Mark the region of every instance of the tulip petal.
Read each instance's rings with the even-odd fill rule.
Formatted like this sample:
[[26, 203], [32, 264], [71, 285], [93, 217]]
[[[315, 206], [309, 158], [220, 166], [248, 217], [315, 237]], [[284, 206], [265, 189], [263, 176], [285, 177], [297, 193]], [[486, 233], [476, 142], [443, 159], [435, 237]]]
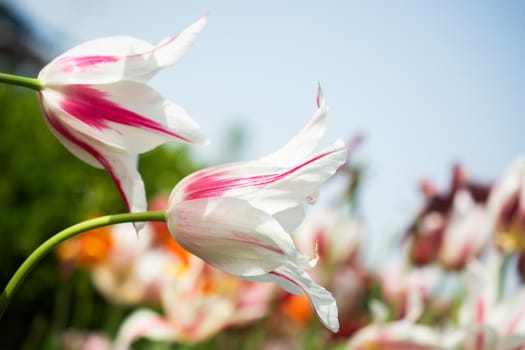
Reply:
[[320, 86], [318, 88], [317, 101], [318, 109], [304, 128], [285, 145], [278, 150], [260, 159], [259, 162], [285, 167], [290, 166], [299, 162], [313, 152], [325, 131], [326, 127], [327, 105]]
[[316, 193], [320, 185], [336, 172], [339, 167], [346, 161], [346, 148], [343, 141], [339, 140], [330, 147], [289, 168], [285, 169], [275, 167], [271, 168], [257, 161], [238, 163], [230, 165], [202, 170], [187, 177], [180, 182], [173, 191], [170, 197], [170, 202], [202, 198], [217, 197], [236, 197], [246, 199], [253, 206], [274, 216], [287, 232], [292, 232], [304, 218], [303, 204], [312, 193]]
[[324, 324], [333, 331], [337, 331], [339, 327], [335, 300], [329, 292], [313, 282], [303, 269], [313, 267], [318, 258], [309, 259], [299, 253], [287, 231], [297, 226], [304, 217], [303, 203], [316, 201], [319, 185], [335, 173], [338, 167], [346, 161], [346, 147], [343, 141], [338, 141], [330, 148], [308, 157], [323, 133], [326, 115], [326, 105], [320, 91], [318, 98], [319, 110], [308, 124], [299, 134], [280, 150], [257, 161], [237, 163], [205, 169], [191, 175], [179, 182], [170, 195], [167, 216], [169, 230], [181, 246], [221, 270], [248, 280], [276, 282], [291, 293], [306, 294]]
[[100, 142], [130, 153], [143, 153], [152, 149], [165, 142], [194, 143], [205, 143], [206, 139], [199, 127], [187, 114], [182, 108], [164, 99], [154, 90], [146, 85], [133, 82], [120, 82], [112, 84], [101, 85], [96, 88], [82, 85], [70, 85], [64, 88], [64, 95], [49, 91], [44, 91], [46, 104], [53, 108], [55, 114], [61, 114], [64, 121], [72, 128], [79, 130], [84, 130]]
[[[81, 136], [69, 135], [75, 132], [68, 130], [68, 126], [62, 122], [63, 118], [60, 116], [63, 111], [55, 109], [53, 104], [49, 105], [43, 101], [49, 97], [42, 97], [41, 100], [42, 109], [44, 114], [44, 119], [50, 130], [64, 146], [64, 147], [81, 160], [90, 165], [97, 168], [103, 169], [102, 164], [93, 156], [94, 155], [81, 146], [86, 143], [77, 139]], [[41, 95], [50, 96], [50, 91], [43, 91]]]
[[244, 197], [255, 207], [272, 214], [287, 231], [291, 232], [297, 228], [304, 218], [304, 211], [302, 207], [312, 193], [317, 193], [319, 186], [335, 173], [340, 166], [346, 161], [346, 148], [343, 140], [339, 140], [330, 147], [320, 152], [315, 154], [299, 165], [280, 174], [279, 178], [265, 187]]
[[[122, 154], [114, 152], [109, 152], [102, 155], [104, 166], [111, 176], [123, 198], [129, 211], [132, 212], [142, 212], [147, 210], [147, 204], [144, 184], [140, 174], [137, 170], [137, 156], [133, 155]], [[138, 227], [142, 227], [143, 224], [139, 224]]]
[[[44, 108], [44, 113], [46, 121], [52, 131], [68, 150], [76, 156], [90, 164], [100, 168], [105, 168], [111, 176], [123, 198], [129, 211], [134, 212], [146, 211], [147, 207], [144, 184], [140, 175], [137, 170], [137, 155], [131, 155], [108, 147], [93, 139], [89, 136], [78, 131], [70, 128], [57, 117]], [[139, 224], [139, 229], [143, 224]]]
[[296, 285], [295, 290], [300, 289], [306, 294], [320, 319], [325, 326], [333, 332], [337, 332], [339, 328], [338, 313], [336, 302], [332, 294], [318, 284], [314, 283], [306, 272], [293, 263], [288, 263], [267, 274], [268, 278], [289, 291], [294, 291], [290, 288], [290, 284]]
[[311, 267], [310, 259], [297, 251], [291, 238], [271, 215], [251, 206], [247, 201], [235, 198], [205, 198], [170, 204], [167, 213], [167, 220], [170, 231], [179, 244], [212, 265], [231, 274], [238, 276], [250, 276], [263, 274], [273, 270], [285, 262], [290, 260], [304, 267]]
[[145, 309], [139, 309], [133, 313], [122, 323], [117, 336], [114, 347], [115, 350], [128, 350], [133, 342], [143, 337], [155, 340], [175, 340], [171, 324], [155, 312]]
[[207, 16], [203, 16], [178, 35], [155, 46], [139, 39], [122, 36], [103, 38], [87, 42], [71, 49], [48, 64], [39, 74], [39, 79], [45, 85], [78, 84], [104, 84], [124, 80], [144, 82], [150, 79], [159, 69], [176, 63], [188, 50], [195, 40], [198, 34], [205, 26]]
[[253, 276], [245, 276], [242, 278], [249, 281], [258, 282], [268, 282], [275, 283], [290, 294], [299, 295], [303, 295], [303, 290], [295, 282], [288, 279], [289, 278], [284, 278], [276, 274], [268, 273], [263, 275]]
[[[279, 222], [286, 232], [293, 233], [303, 220], [305, 216], [305, 211], [303, 206], [299, 203], [295, 202], [290, 205], [284, 209], [277, 210], [273, 213], [273, 217]], [[265, 203], [265, 207], [266, 205], [269, 203]], [[256, 207], [259, 204], [255, 204]]]

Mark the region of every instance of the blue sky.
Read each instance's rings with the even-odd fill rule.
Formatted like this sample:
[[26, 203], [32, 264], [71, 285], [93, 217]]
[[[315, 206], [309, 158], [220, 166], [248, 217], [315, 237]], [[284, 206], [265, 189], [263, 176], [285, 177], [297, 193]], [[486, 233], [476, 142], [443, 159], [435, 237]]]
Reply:
[[394, 1], [390, 0], [360, 1], [175, 1], [150, 0], [133, 2], [122, 0], [61, 1], [17, 0], [15, 4], [36, 22], [41, 33], [55, 40], [61, 50], [97, 37], [125, 34], [156, 42], [177, 33], [205, 12], [210, 12], [208, 25], [193, 48], [180, 64], [163, 72], [151, 82], [165, 96], [185, 107], [212, 139], [212, 145], [198, 151], [198, 155], [212, 161], [217, 161], [227, 127], [240, 122], [248, 131], [247, 148], [240, 154], [244, 158], [254, 158], [276, 149], [304, 125], [315, 109], [315, 92], [318, 81], [322, 84], [330, 108], [329, 125], [323, 146], [361, 131], [367, 139], [355, 158], [369, 165], [363, 196], [364, 214], [375, 239], [380, 240], [403, 229], [420, 202], [416, 182], [423, 177], [431, 178], [442, 188], [447, 185], [452, 163], [462, 161], [473, 178], [493, 181], [524, 150], [525, 110], [525, 3], [520, 1]]

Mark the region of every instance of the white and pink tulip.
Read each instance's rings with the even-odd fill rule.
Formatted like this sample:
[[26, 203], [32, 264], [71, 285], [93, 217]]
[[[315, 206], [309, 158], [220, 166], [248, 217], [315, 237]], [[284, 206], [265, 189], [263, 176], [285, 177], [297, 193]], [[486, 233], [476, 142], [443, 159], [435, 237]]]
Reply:
[[137, 170], [137, 156], [169, 141], [181, 143], [202, 143], [206, 141], [199, 127], [181, 107], [165, 99], [146, 83], [160, 70], [177, 62], [190, 47], [206, 23], [205, 15], [176, 36], [156, 46], [136, 38], [122, 36], [103, 38], [87, 42], [73, 48], [58, 57], [42, 69], [38, 77], [42, 87], [38, 94], [46, 122], [53, 133], [66, 148], [76, 156], [94, 167], [106, 169], [117, 186], [129, 211], [146, 211], [146, 199], [143, 181]]
[[341, 140], [318, 153], [310, 155], [324, 133], [327, 109], [326, 103], [319, 89], [317, 111], [302, 131], [280, 150], [256, 161], [228, 164], [202, 170], [185, 178], [175, 187], [170, 196], [167, 214], [168, 225], [173, 236], [184, 248], [221, 270], [244, 279], [275, 282], [293, 294], [306, 294], [321, 320], [330, 330], [335, 331], [339, 328], [336, 303], [331, 293], [313, 282], [304, 270], [315, 265], [316, 257], [310, 258], [298, 252], [290, 235], [302, 221], [304, 217], [303, 204], [316, 198], [319, 186], [337, 171], [346, 159], [346, 146]]

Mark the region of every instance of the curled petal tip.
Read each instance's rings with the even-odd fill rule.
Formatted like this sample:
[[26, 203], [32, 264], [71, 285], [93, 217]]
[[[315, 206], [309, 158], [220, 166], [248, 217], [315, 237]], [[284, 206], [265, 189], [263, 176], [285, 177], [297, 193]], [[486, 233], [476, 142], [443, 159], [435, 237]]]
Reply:
[[318, 83], [317, 96], [316, 101], [319, 108], [325, 103], [325, 100], [321, 85], [322, 84]]
[[192, 26], [200, 26], [199, 31], [205, 26], [208, 20], [210, 14], [209, 10], [202, 15], [194, 22]]

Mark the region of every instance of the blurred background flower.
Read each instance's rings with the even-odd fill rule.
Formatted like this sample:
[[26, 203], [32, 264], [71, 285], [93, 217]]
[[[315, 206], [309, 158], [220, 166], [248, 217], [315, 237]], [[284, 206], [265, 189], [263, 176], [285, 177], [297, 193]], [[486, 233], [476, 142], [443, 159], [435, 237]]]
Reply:
[[449, 191], [443, 194], [438, 193], [432, 183], [424, 180], [421, 184], [421, 189], [425, 197], [424, 205], [407, 231], [407, 242], [412, 262], [419, 266], [431, 263], [438, 263], [447, 269], [463, 269], [468, 262], [482, 255], [489, 241], [492, 230], [492, 221], [486, 206], [491, 186], [469, 182], [464, 167], [458, 164], [453, 167], [453, 174]]

